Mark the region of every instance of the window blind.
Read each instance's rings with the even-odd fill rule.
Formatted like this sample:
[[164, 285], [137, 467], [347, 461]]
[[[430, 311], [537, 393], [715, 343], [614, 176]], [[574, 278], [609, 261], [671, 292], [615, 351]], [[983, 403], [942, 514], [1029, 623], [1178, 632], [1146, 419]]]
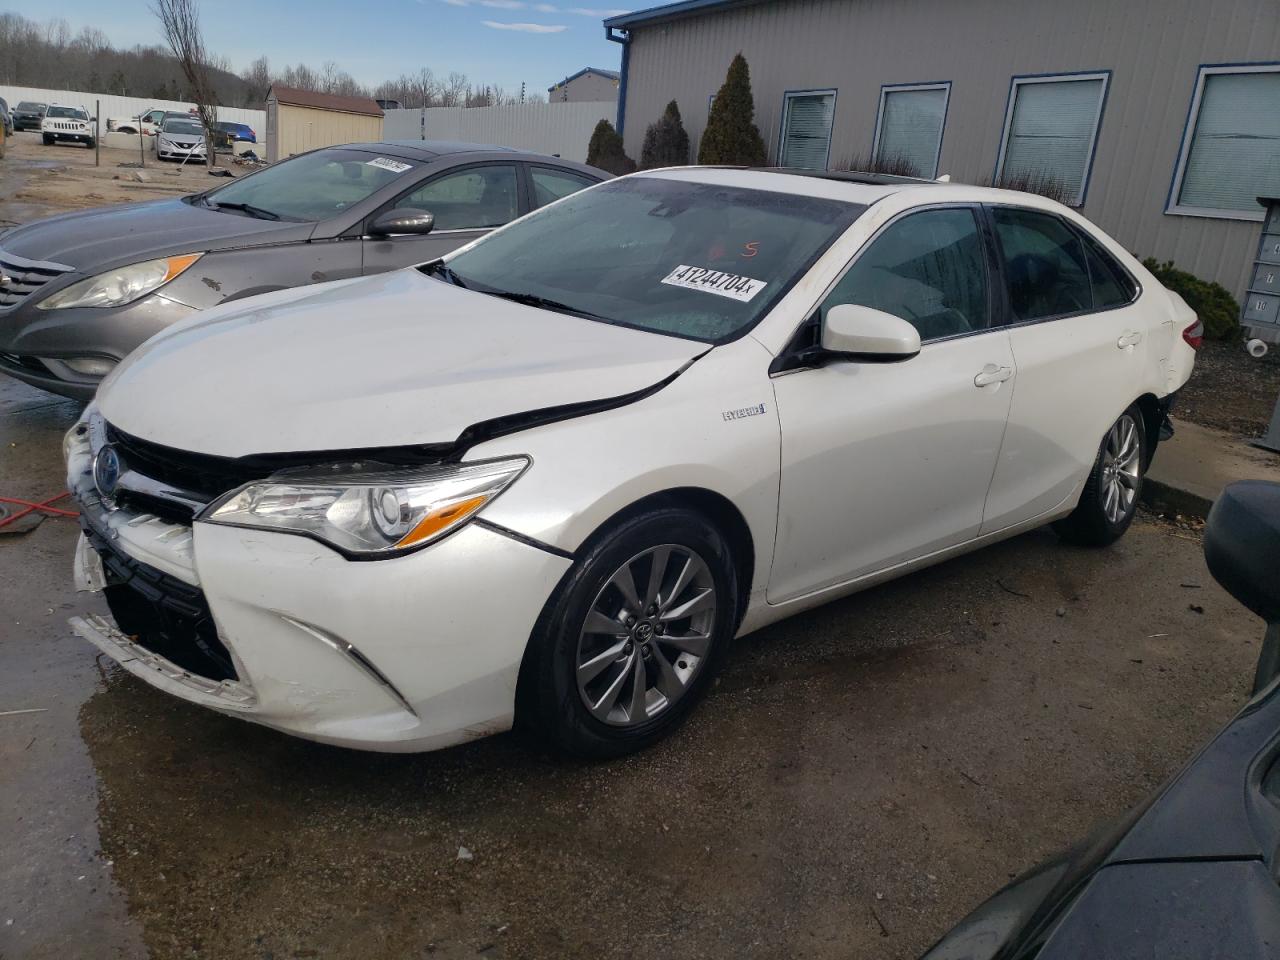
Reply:
[[1081, 202], [1092, 144], [1100, 117], [1103, 88], [1102, 78], [1020, 83], [1015, 85], [1014, 104], [1001, 172], [1002, 182], [1016, 181], [1022, 178], [1052, 177], [1063, 185], [1077, 205]]
[[830, 93], [820, 94], [794, 94], [787, 97], [783, 138], [780, 166], [802, 169], [824, 170], [827, 166], [833, 118], [835, 95]]
[[937, 161], [943, 129], [947, 93], [945, 89], [885, 91], [877, 147], [876, 160], [888, 161], [900, 159], [911, 164], [919, 176], [932, 178], [937, 176]]
[[1255, 198], [1261, 195], [1280, 196], [1280, 72], [1255, 72], [1251, 73], [1206, 75], [1178, 199], [1180, 205], [1212, 209], [1262, 212]]

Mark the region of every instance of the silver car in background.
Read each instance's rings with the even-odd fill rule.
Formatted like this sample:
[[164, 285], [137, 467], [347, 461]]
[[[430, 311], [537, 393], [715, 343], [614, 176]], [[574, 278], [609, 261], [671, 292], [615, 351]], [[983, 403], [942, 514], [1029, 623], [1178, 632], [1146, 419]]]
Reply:
[[169, 117], [164, 120], [155, 138], [155, 153], [160, 160], [195, 160], [203, 163], [207, 156], [204, 130], [199, 120], [191, 118]]

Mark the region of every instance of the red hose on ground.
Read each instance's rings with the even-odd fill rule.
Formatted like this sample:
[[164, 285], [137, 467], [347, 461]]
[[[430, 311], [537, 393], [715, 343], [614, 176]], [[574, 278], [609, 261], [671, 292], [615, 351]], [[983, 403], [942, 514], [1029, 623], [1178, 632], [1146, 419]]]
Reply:
[[50, 506], [52, 504], [68, 497], [69, 493], [65, 491], [55, 496], [40, 502], [35, 502], [16, 498], [0, 497], [0, 502], [18, 505], [27, 508], [0, 520], [0, 527], [5, 526], [33, 512], [39, 512], [52, 516], [77, 517], [79, 513]]

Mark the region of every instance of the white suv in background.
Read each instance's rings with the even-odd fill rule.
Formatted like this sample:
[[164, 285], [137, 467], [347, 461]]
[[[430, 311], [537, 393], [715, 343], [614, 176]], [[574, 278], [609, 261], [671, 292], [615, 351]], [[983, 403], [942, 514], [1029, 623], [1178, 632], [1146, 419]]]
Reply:
[[41, 122], [40, 130], [44, 145], [52, 145], [57, 142], [70, 142], [83, 143], [91, 149], [95, 147], [96, 142], [92, 120], [87, 110], [83, 107], [74, 107], [55, 103], [49, 105]]

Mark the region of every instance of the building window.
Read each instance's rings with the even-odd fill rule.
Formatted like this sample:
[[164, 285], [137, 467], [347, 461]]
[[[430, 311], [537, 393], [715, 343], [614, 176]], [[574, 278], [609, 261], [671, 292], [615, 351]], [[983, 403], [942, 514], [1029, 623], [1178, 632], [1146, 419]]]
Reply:
[[1261, 221], [1265, 214], [1256, 197], [1280, 195], [1280, 64], [1200, 67], [1166, 212], [1175, 214]]
[[936, 177], [950, 89], [948, 83], [938, 83], [883, 86], [881, 90], [872, 155], [874, 167], [932, 179]]
[[800, 169], [825, 170], [828, 164], [836, 90], [791, 92], [785, 93], [779, 162], [780, 166]]
[[1083, 206], [1109, 79], [1109, 72], [1086, 73], [1013, 78], [995, 176], [996, 184], [1059, 194], [1071, 206]]

